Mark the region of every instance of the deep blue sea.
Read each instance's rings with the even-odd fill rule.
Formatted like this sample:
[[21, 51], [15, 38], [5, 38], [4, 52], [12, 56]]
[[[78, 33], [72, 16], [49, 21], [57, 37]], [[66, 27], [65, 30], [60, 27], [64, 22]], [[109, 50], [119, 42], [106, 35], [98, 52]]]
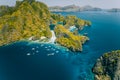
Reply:
[[[57, 12], [57, 14], [61, 14], [65, 16], [68, 15], [75, 15], [80, 18], [82, 19], [89, 20], [92, 22], [92, 26], [91, 27], [87, 27], [80, 31], [80, 34], [88, 33], [88, 36], [90, 39], [91, 40], [84, 44], [83, 48], [83, 52], [79, 53], [74, 53], [67, 50], [66, 48], [62, 47], [52, 44], [35, 43], [25, 42], [24, 41], [15, 43], [7, 46], [0, 47], [0, 80], [94, 80], [93, 77], [94, 76], [91, 71], [93, 66], [95, 63], [97, 58], [98, 58], [104, 53], [109, 51], [116, 50], [120, 49], [120, 13], [113, 13], [101, 11], [96, 11], [90, 12], [91, 11], [87, 12]], [[53, 54], [55, 55], [50, 55]]]

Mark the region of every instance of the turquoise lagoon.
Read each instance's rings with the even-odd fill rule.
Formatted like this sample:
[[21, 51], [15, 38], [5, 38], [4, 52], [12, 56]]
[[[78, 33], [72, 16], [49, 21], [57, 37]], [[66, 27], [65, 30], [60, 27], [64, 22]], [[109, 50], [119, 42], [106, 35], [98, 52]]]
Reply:
[[63, 47], [57, 46], [59, 45], [49, 44], [38, 43], [22, 42], [24, 41], [11, 44], [6, 46], [0, 47], [0, 80], [93, 80], [92, 68], [98, 58], [104, 53], [109, 51], [116, 50], [120, 49], [120, 13], [113, 13], [101, 11], [95, 11], [89, 12], [91, 11], [88, 11], [84, 12], [56, 12], [57, 14], [61, 14], [65, 16], [68, 15], [75, 15], [80, 18], [87, 20], [89, 20], [93, 23], [91, 27], [86, 27], [81, 31], [78, 32], [81, 34], [87, 33], [87, 35], [90, 39], [90, 41], [86, 42], [83, 47], [83, 52], [80, 53], [72, 52]]

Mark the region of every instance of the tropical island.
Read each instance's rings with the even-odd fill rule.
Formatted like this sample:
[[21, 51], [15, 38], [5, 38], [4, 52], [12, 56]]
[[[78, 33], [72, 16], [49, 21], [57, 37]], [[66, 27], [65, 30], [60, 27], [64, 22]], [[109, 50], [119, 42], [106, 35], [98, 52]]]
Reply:
[[92, 70], [95, 75], [95, 80], [119, 80], [120, 78], [120, 50], [116, 50], [118, 51], [114, 51], [106, 53], [98, 59], [96, 63], [93, 68], [93, 70]]
[[89, 5], [88, 5], [81, 7], [74, 4], [73, 5], [63, 6], [53, 6], [49, 7], [49, 10], [52, 12], [76, 12], [89, 11], [102, 11], [102, 9], [101, 8], [93, 7]]
[[[81, 35], [77, 32], [82, 29], [86, 26], [91, 26], [91, 22], [89, 21], [83, 20], [75, 16], [69, 15], [71, 16], [64, 16], [57, 14], [51, 13], [48, 8], [44, 3], [33, 0], [24, 0], [22, 1], [16, 1], [16, 5], [14, 7], [4, 6], [0, 6], [0, 46], [6, 45], [14, 42], [23, 40], [30, 41], [47, 42], [51, 43], [56, 43], [62, 46], [66, 47], [72, 51], [82, 51], [82, 46], [89, 38], [86, 36]], [[54, 38], [53, 36], [54, 34]]]

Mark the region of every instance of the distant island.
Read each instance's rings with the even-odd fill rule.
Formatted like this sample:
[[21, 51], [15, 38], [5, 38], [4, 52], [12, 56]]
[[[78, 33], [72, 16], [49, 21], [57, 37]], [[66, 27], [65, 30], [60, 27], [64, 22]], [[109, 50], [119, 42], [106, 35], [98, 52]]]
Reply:
[[77, 6], [73, 4], [73, 5], [64, 6], [64, 7], [59, 6], [55, 6], [49, 7], [49, 10], [52, 12], [75, 12], [88, 11], [101, 11], [102, 9], [101, 8], [93, 7], [88, 5], [83, 7]]
[[73, 4], [74, 5], [62, 6], [53, 6], [49, 7], [49, 10], [52, 12], [77, 12], [90, 11], [99, 11], [112, 12], [120, 12], [120, 8], [104, 9], [96, 7], [89, 6], [89, 5], [81, 7], [79, 6], [77, 6]]
[[66, 16], [64, 16], [57, 14], [50, 13], [50, 12], [47, 6], [43, 3], [38, 1], [32, 0], [25, 0], [21, 1], [16, 1], [16, 5], [14, 7], [4, 6], [0, 6], [0, 46], [6, 45], [14, 42], [24, 40], [29, 41], [33, 41], [51, 43], [58, 44], [62, 46], [66, 47], [72, 51], [82, 51], [82, 45], [89, 39], [87, 36], [79, 35], [78, 31], [83, 29], [86, 26], [91, 26], [91, 22], [89, 21], [80, 19], [75, 16], [70, 15]]
[[106, 11], [110, 12], [120, 12], [120, 9], [118, 8], [113, 8]]

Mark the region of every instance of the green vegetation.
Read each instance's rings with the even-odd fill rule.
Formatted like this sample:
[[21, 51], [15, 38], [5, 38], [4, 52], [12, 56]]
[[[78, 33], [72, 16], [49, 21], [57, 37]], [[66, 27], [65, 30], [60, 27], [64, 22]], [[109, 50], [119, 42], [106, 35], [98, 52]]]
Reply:
[[[77, 31], [73, 33], [69, 31], [70, 26], [76, 25], [75, 26], [80, 30], [86, 25], [90, 26], [92, 24], [88, 21], [87, 21], [80, 19], [75, 16], [67, 16], [65, 17], [59, 14], [54, 14], [49, 12], [48, 8], [44, 3], [33, 0], [25, 0], [21, 1], [16, 1], [16, 5], [14, 7], [4, 6], [0, 6], [0, 46], [8, 44], [14, 42], [22, 40], [34, 40], [45, 41], [50, 39], [52, 35], [50, 29], [50, 24], [52, 24], [56, 26], [54, 31], [55, 31], [57, 37], [56, 42], [63, 46], [64, 46], [72, 50], [73, 51], [82, 51], [82, 44], [89, 39], [85, 36], [82, 36], [77, 34]], [[40, 40], [44, 38], [46, 39], [44, 40]]]
[[1, 12], [3, 15], [4, 13], [4, 15], [0, 17], [0, 45], [2, 45], [6, 44], [20, 40], [27, 39], [31, 37], [31, 36], [35, 38], [33, 39], [40, 39], [40, 37], [44, 36], [48, 38], [52, 37], [51, 36], [51, 33], [49, 27], [48, 21], [50, 18], [50, 12], [48, 11], [48, 7], [44, 4], [40, 2], [36, 2], [33, 0], [31, 0], [33, 2], [29, 3], [27, 2], [30, 1], [30, 0], [23, 0], [25, 1], [17, 2], [16, 6], [18, 7], [14, 7], [14, 9], [16, 8], [18, 9], [14, 10], [13, 9], [13, 13], [12, 11], [11, 14], [6, 13], [5, 15], [5, 13], [6, 9], [3, 9], [3, 13]]
[[[82, 36], [78, 34], [78, 31], [74, 31], [73, 33], [69, 31], [69, 29], [70, 27], [75, 25], [78, 30], [82, 30], [84, 27], [84, 26], [88, 25], [89, 27], [91, 24], [91, 22], [87, 21], [81, 19], [76, 17], [77, 16], [72, 16], [70, 15], [65, 17], [60, 15], [61, 14], [51, 14], [51, 19], [52, 17], [51, 21], [51, 25], [52, 24], [56, 25], [55, 30], [54, 29], [57, 38], [56, 41], [58, 43], [61, 45], [66, 47], [73, 51], [82, 51], [82, 44], [88, 40], [89, 40], [89, 38], [85, 36]], [[61, 25], [57, 23], [57, 22], [64, 23]]]
[[52, 24], [57, 24], [57, 22], [62, 22], [65, 28], [68, 28], [66, 29], [71, 28], [69, 27], [74, 25], [80, 30], [81, 30], [85, 27], [83, 26], [91, 26], [91, 22], [89, 21], [83, 20], [79, 18], [78, 18], [75, 16], [69, 15], [65, 17], [60, 15], [61, 14], [51, 14], [52, 19], [51, 20]]
[[64, 27], [65, 26], [59, 25], [57, 25], [54, 31], [55, 31], [56, 37], [57, 37], [56, 42], [60, 44], [61, 44], [61, 45], [66, 47], [73, 51], [82, 51], [82, 45], [85, 41], [89, 40], [88, 37], [85, 36], [75, 35]]
[[[103, 57], [106, 58], [117, 56], [119, 57], [120, 55], [120, 50], [115, 51], [109, 52], [104, 54]], [[115, 56], [110, 56], [113, 55]]]
[[5, 15], [8, 14], [13, 14], [11, 13], [16, 10], [15, 9], [14, 7], [4, 6], [0, 6], [0, 17]]
[[95, 75], [96, 76], [98, 77], [94, 80], [118, 80], [118, 77], [120, 77], [120, 72], [119, 74], [120, 70], [119, 67], [120, 69], [120, 50], [116, 50], [116, 51], [109, 52], [104, 54], [103, 56], [99, 58], [93, 68], [93, 72]]

